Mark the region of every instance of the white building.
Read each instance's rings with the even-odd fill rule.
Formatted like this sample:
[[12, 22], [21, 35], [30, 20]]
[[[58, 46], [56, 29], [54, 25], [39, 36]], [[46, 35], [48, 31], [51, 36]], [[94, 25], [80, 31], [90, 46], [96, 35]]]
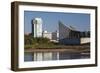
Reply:
[[52, 33], [51, 32], [43, 31], [43, 34], [42, 34], [44, 38], [47, 38], [51, 40], [52, 38]]
[[35, 37], [42, 37], [42, 19], [40, 18], [34, 18], [32, 21], [32, 35]]
[[59, 35], [57, 31], [55, 32], [50, 32], [44, 31], [42, 35], [44, 35], [42, 36], [51, 40], [49, 41], [58, 42], [58, 41], [59, 37], [58, 39]]

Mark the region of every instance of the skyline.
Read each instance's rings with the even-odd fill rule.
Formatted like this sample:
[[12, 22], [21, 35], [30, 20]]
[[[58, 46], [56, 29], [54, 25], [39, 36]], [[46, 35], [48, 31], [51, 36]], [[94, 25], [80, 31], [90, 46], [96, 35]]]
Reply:
[[24, 33], [31, 33], [32, 27], [31, 28], [32, 24], [31, 23], [32, 19], [37, 18], [41, 18], [43, 23], [42, 26], [42, 28], [44, 32], [45, 30], [49, 32], [53, 32], [57, 30], [58, 30], [58, 22], [61, 21], [64, 25], [68, 26], [72, 26], [79, 30], [80, 31], [89, 31], [90, 29], [90, 14], [76, 13], [69, 13], [55, 12], [47, 12], [33, 11], [24, 11]]

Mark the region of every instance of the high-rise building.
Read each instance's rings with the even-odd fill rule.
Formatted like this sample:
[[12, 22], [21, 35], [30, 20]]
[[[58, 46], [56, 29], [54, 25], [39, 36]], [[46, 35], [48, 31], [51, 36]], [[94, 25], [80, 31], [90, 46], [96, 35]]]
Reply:
[[32, 21], [32, 35], [35, 37], [42, 37], [42, 19], [40, 18], [34, 18]]

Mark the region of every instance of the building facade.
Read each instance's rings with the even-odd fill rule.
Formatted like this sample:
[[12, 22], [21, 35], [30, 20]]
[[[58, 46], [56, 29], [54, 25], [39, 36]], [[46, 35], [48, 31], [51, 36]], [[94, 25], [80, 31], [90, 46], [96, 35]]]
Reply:
[[[90, 32], [88, 31], [87, 33], [86, 31], [82, 32], [75, 29], [71, 27], [67, 26], [66, 27], [63, 23], [59, 22], [59, 43], [64, 44], [82, 44], [80, 43], [87, 39], [88, 41], [84, 43], [89, 43], [90, 41], [89, 42], [90, 38]], [[81, 39], [82, 37], [82, 41]]]
[[51, 32], [43, 31], [42, 36], [45, 38], [47, 38], [51, 40], [49, 41], [58, 42], [59, 36], [57, 31], [53, 32]]
[[40, 18], [34, 18], [32, 21], [32, 35], [35, 37], [42, 37], [42, 19]]
[[43, 31], [42, 35], [44, 38], [48, 38], [48, 39], [52, 40], [52, 33], [51, 32]]
[[55, 32], [52, 32], [52, 40], [57, 40], [58, 42], [59, 38], [59, 34], [56, 30]]

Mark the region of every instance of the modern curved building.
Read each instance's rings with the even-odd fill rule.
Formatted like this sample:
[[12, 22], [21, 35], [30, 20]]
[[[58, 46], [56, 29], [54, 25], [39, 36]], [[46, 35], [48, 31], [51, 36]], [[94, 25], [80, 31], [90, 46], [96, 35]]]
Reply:
[[78, 44], [83, 44], [90, 43], [90, 32], [88, 31], [89, 32], [85, 31], [83, 32], [75, 29], [75, 28], [64, 25], [62, 22], [59, 22], [59, 43], [62, 44], [75, 44], [73, 45]]

